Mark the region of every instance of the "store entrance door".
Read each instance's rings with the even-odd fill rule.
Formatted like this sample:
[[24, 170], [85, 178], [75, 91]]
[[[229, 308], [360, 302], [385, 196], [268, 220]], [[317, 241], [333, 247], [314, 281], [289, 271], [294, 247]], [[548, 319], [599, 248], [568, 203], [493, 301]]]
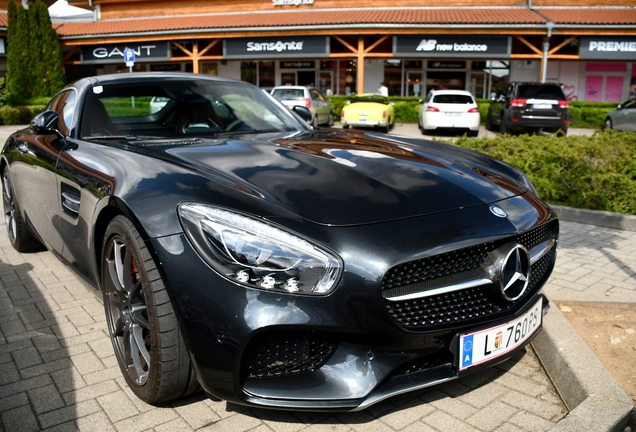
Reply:
[[315, 86], [315, 75], [316, 77], [315, 71], [299, 71], [297, 72], [298, 80], [298, 85], [305, 86]]
[[407, 92], [406, 96], [410, 96], [421, 97], [424, 89], [422, 85], [422, 72], [413, 72], [409, 71], [407, 74]]
[[472, 72], [470, 78], [470, 86], [469, 90], [475, 98], [487, 98], [487, 89], [485, 83], [486, 83], [485, 78], [485, 74], [482, 72]]

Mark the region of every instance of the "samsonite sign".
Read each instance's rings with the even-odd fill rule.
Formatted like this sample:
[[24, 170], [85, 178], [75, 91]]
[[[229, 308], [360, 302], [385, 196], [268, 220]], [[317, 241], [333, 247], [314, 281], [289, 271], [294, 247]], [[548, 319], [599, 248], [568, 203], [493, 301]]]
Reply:
[[394, 36], [393, 43], [393, 52], [394, 56], [428, 57], [471, 57], [469, 58], [482, 57], [488, 58], [497, 57], [509, 57], [511, 53], [511, 37], [487, 36], [457, 36], [426, 35], [422, 36]]
[[579, 55], [581, 59], [624, 60], [636, 60], [636, 38], [632, 37], [582, 37]]
[[276, 58], [329, 57], [329, 41], [328, 37], [281, 37], [279, 38], [255, 38], [225, 39], [223, 47], [223, 58], [228, 59]]

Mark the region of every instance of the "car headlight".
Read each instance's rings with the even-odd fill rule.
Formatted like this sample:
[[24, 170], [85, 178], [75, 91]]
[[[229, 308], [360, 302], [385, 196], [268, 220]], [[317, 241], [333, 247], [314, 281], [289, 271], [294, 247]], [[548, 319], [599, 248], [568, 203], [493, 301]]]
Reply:
[[191, 203], [180, 204], [178, 211], [186, 236], [204, 261], [222, 275], [239, 284], [255, 288], [292, 293], [322, 295], [330, 293], [339, 279], [342, 267], [340, 260], [333, 254], [301, 238], [271, 224], [234, 212], [207, 205]]

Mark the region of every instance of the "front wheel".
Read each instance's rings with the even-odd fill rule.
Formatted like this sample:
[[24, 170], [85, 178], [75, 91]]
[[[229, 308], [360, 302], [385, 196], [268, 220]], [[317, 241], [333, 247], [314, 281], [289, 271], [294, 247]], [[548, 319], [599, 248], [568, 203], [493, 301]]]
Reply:
[[333, 114], [331, 113], [330, 112], [328, 117], [328, 121], [327, 125], [330, 127], [333, 126], [334, 122]]
[[198, 382], [182, 337], [172, 305], [165, 287], [147, 248], [131, 221], [123, 216], [117, 216], [110, 223], [105, 234], [101, 265], [101, 282], [108, 329], [118, 363], [128, 385], [139, 398], [148, 403], [155, 404], [172, 400], [191, 394], [198, 388]]
[[613, 127], [612, 120], [609, 118], [608, 117], [605, 121], [604, 125], [604, 129], [612, 129]]

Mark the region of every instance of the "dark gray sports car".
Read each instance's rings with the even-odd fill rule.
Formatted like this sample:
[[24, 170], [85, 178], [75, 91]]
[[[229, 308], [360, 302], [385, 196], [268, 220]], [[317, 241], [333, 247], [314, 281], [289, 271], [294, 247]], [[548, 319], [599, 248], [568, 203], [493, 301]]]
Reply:
[[131, 389], [145, 402], [159, 403], [179, 398], [202, 387], [208, 394], [242, 404], [290, 409], [360, 410], [391, 396], [451, 380], [503, 361], [527, 344], [539, 331], [549, 301], [540, 293], [555, 264], [559, 228], [557, 216], [540, 200], [530, 181], [518, 170], [497, 160], [450, 145], [368, 132], [310, 128], [305, 121], [311, 115], [305, 107], [286, 108], [261, 89], [240, 82], [198, 75], [137, 73], [82, 79], [60, 91], [29, 127], [10, 136], [2, 151], [0, 164], [6, 225], [11, 243], [21, 252], [46, 247], [103, 294], [107, 325], [121, 370]]

